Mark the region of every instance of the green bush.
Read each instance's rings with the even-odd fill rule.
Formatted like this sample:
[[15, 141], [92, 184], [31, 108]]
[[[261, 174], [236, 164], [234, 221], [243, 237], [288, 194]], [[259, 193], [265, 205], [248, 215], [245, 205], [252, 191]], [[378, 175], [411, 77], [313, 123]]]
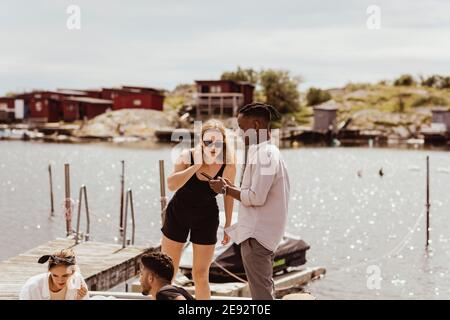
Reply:
[[440, 89], [445, 89], [450, 88], [450, 77], [448, 76], [432, 75], [428, 77], [421, 77], [421, 85], [423, 86], [435, 88]]
[[277, 108], [280, 113], [296, 112], [296, 111], [300, 110], [300, 95], [298, 90], [298, 86], [301, 81], [301, 77], [292, 76], [289, 71], [272, 69], [269, 69], [260, 71], [260, 84], [267, 103]]
[[405, 75], [402, 75], [394, 81], [394, 86], [412, 86], [416, 84], [416, 82], [413, 77], [414, 76], [407, 74], [403, 74]]
[[254, 85], [257, 85], [259, 78], [259, 72], [254, 70], [255, 69], [249, 68], [246, 69], [239, 66], [238, 65], [237, 70], [233, 71], [229, 71], [222, 73], [221, 78], [221, 80], [225, 80], [240, 81], [248, 82]]
[[312, 87], [308, 90], [306, 97], [307, 103], [307, 105], [311, 106], [323, 103], [331, 99], [331, 95], [327, 92], [321, 89]]
[[429, 106], [446, 106], [448, 102], [445, 98], [440, 97], [436, 96], [426, 96], [428, 97], [421, 96], [423, 97], [418, 97], [411, 105], [412, 107]]
[[279, 112], [283, 114], [300, 110], [300, 95], [298, 90], [298, 86], [301, 81], [301, 77], [292, 76], [289, 71], [283, 70], [271, 69], [256, 71], [252, 68], [247, 69], [239, 67], [234, 71], [224, 72], [221, 76], [221, 80], [245, 81], [251, 83], [257, 87], [254, 93], [254, 101], [261, 101], [273, 105]]

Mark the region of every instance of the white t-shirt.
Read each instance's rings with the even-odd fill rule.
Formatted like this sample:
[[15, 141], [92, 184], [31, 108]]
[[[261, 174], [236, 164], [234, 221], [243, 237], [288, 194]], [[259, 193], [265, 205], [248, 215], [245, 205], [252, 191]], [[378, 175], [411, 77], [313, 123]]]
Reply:
[[[50, 300], [51, 296], [49, 286], [49, 281], [50, 273], [44, 273], [32, 277], [26, 281], [20, 292], [19, 296], [19, 300]], [[77, 296], [77, 291], [80, 287], [77, 287], [77, 283], [87, 287], [83, 277], [79, 272], [75, 272], [68, 280], [67, 285], [67, 291], [65, 296], [65, 300], [76, 300]], [[89, 291], [83, 298], [83, 300], [89, 300]]]

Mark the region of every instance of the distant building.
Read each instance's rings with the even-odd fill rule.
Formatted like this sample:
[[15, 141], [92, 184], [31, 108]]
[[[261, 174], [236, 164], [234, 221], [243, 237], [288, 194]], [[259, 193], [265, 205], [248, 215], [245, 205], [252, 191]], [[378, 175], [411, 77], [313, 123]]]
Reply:
[[48, 122], [71, 121], [90, 119], [104, 112], [109, 109], [114, 110], [129, 108], [163, 110], [164, 97], [163, 90], [148, 87], [128, 86], [114, 88], [92, 89], [80, 90], [82, 89], [58, 89], [55, 91], [41, 91], [37, 90], [30, 92], [15, 95], [14, 98], [4, 97], [0, 97], [0, 121], [4, 122], [9, 121], [26, 119], [32, 122]]
[[134, 108], [143, 109], [149, 109], [161, 111], [163, 110], [164, 101], [164, 97], [163, 90], [149, 87], [129, 86], [122, 86], [123, 89], [129, 91], [127, 94], [120, 94], [114, 98], [114, 109]]
[[74, 93], [71, 95], [75, 96], [79, 96], [82, 95], [88, 97], [100, 99], [102, 98], [102, 89], [57, 89], [57, 92], [66, 93]]
[[63, 113], [61, 105], [62, 101], [65, 97], [80, 96], [85, 96], [85, 94], [80, 92], [76, 92], [71, 90], [72, 91], [39, 91], [33, 92], [31, 98], [29, 108], [29, 120], [33, 122], [57, 122], [63, 120]]
[[151, 87], [133, 86], [122, 86], [123, 89], [133, 91], [131, 92], [144, 93], [151, 93], [162, 94], [164, 91], [164, 89], [160, 89]]
[[237, 82], [229, 80], [196, 80], [197, 92], [194, 97], [194, 105], [196, 109], [196, 115], [197, 119], [214, 116], [223, 117], [231, 117], [236, 116], [239, 108], [244, 105], [253, 102], [254, 85], [246, 82]]
[[120, 88], [104, 88], [102, 91], [102, 99], [113, 100], [113, 109], [115, 110], [131, 108], [144, 109], [150, 109], [162, 111], [164, 102], [164, 96], [161, 89], [157, 89], [148, 87], [124, 86]]
[[[17, 94], [16, 93], [15, 98], [20, 100], [21, 102], [22, 100], [23, 107], [22, 105], [22, 110], [18, 110], [17, 109], [18, 113], [16, 116], [16, 120], [23, 120], [28, 118], [29, 117], [31, 101], [33, 94], [32, 92], [25, 92], [23, 93]], [[20, 109], [20, 108], [21, 107], [17, 108]]]
[[109, 100], [93, 98], [89, 97], [68, 97], [63, 99], [61, 106], [62, 106], [63, 116], [63, 120], [67, 122], [72, 122], [77, 120], [90, 119], [104, 113], [108, 110], [112, 109], [113, 105], [113, 101]]
[[320, 132], [324, 133], [329, 131], [334, 132], [336, 131], [336, 121], [337, 115], [338, 105], [334, 100], [330, 100], [314, 107], [314, 120], [313, 131]]
[[10, 122], [14, 121], [15, 117], [15, 98], [7, 97], [0, 97], [0, 122]]
[[442, 126], [443, 128], [446, 132], [450, 132], [450, 109], [447, 107], [436, 107], [432, 109], [432, 126]]

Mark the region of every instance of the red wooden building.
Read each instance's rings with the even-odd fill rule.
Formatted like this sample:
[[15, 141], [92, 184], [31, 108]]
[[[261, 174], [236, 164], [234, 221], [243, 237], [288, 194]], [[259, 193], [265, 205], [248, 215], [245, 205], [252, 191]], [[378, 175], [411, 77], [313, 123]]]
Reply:
[[254, 85], [246, 82], [239, 82], [228, 80], [196, 80], [197, 91], [195, 98], [195, 103], [197, 115], [197, 118], [214, 116], [227, 116], [229, 117], [236, 116], [238, 109], [242, 106], [253, 102]]
[[15, 95], [15, 98], [23, 100], [24, 105], [23, 116], [25, 119], [29, 118], [31, 102], [33, 96], [33, 92], [26, 92], [19, 94]]
[[102, 92], [102, 98], [114, 101], [113, 105], [113, 109], [116, 110], [130, 108], [144, 109], [163, 110], [164, 96], [161, 90], [153, 88], [147, 87], [128, 86], [124, 86], [120, 88], [104, 88]]
[[69, 91], [37, 91], [33, 93], [30, 101], [29, 110], [29, 120], [37, 122], [57, 122], [63, 120], [63, 113], [61, 105], [62, 100], [66, 97], [69, 97], [77, 95], [80, 96], [84, 96], [84, 94], [79, 92]]
[[68, 94], [72, 96], [85, 96], [93, 98], [101, 99], [102, 97], [102, 89], [57, 89], [57, 92], [59, 92], [66, 95]]
[[114, 110], [130, 108], [145, 109], [149, 109], [162, 111], [163, 109], [164, 96], [159, 94], [151, 93], [131, 93], [133, 94], [121, 95], [114, 98]]
[[[20, 94], [15, 97], [24, 100], [25, 117], [34, 122], [57, 122], [63, 120], [68, 121], [72, 121], [95, 117], [109, 109], [115, 110], [129, 108], [163, 110], [164, 95], [161, 90], [148, 87], [125, 86], [118, 88], [88, 89], [87, 90], [59, 89], [55, 91], [36, 91]], [[6, 115], [2, 114], [0, 116], [6, 118]]]
[[128, 90], [127, 90], [120, 88], [102, 88], [101, 95], [101, 99], [112, 100], [114, 100], [114, 98], [120, 95], [124, 95], [132, 93]]
[[11, 122], [14, 120], [15, 108], [15, 98], [9, 97], [0, 97], [0, 122]]
[[88, 97], [67, 97], [62, 100], [62, 104], [63, 120], [67, 122], [71, 122], [77, 120], [90, 119], [101, 114], [105, 112], [113, 107], [113, 101], [104, 99], [100, 99]]

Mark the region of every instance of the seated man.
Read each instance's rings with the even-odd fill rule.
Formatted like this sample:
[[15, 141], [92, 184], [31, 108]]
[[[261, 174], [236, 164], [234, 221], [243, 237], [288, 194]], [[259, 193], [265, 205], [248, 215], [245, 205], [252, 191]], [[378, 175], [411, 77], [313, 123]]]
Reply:
[[140, 281], [143, 295], [147, 295], [150, 293], [152, 298], [156, 300], [195, 300], [187, 291], [182, 288], [174, 286], [171, 283], [174, 273], [174, 269], [172, 261], [170, 257], [160, 252], [153, 252], [151, 253], [145, 254], [141, 257], [140, 270], [141, 268]]

